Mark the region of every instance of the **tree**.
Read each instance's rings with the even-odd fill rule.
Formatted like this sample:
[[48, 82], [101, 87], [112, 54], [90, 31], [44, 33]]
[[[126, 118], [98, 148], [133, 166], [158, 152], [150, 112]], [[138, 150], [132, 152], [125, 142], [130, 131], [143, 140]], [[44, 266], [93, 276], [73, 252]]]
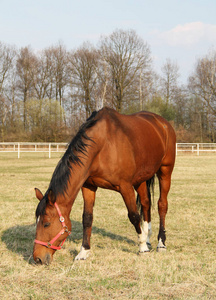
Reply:
[[34, 94], [33, 85], [32, 86], [33, 78], [33, 72], [34, 66], [36, 62], [36, 58], [32, 51], [30, 47], [24, 47], [26, 48], [21, 48], [19, 52], [16, 66], [17, 70], [17, 74], [18, 78], [17, 85], [21, 95], [21, 97], [23, 101], [23, 118], [24, 130], [26, 130], [26, 104], [27, 100], [31, 98]]
[[16, 57], [16, 52], [14, 48], [14, 47], [9, 46], [5, 45], [0, 42], [0, 94], [2, 94], [3, 93], [4, 85], [9, 75], [9, 73], [13, 66], [15, 55]]
[[177, 64], [173, 62], [169, 59], [167, 59], [165, 64], [162, 67], [162, 74], [160, 82], [161, 88], [161, 92], [167, 104], [169, 104], [175, 100], [176, 95], [178, 91], [178, 79], [180, 75], [179, 74], [179, 68]]
[[26, 105], [26, 113], [28, 117], [27, 120], [28, 120], [27, 125], [32, 139], [38, 141], [56, 141], [62, 138], [63, 134], [63, 127], [61, 123], [61, 117], [63, 113], [64, 115], [63, 109], [60, 105], [59, 100], [43, 99], [29, 99]]
[[[36, 54], [34, 66], [32, 66], [32, 85], [34, 89], [34, 95], [31, 96], [36, 98], [40, 100], [48, 98], [49, 100], [54, 99], [59, 101], [60, 105], [58, 108], [56, 105], [56, 109], [58, 109], [65, 106], [64, 99], [64, 93], [68, 83], [68, 74], [67, 70], [68, 60], [68, 54], [65, 47], [60, 43], [57, 46], [48, 48]], [[61, 123], [65, 118], [65, 114], [61, 114]], [[59, 115], [59, 111], [55, 113]], [[63, 110], [60, 111], [63, 112]]]
[[0, 42], [0, 125], [1, 131], [2, 141], [4, 141], [5, 131], [8, 126], [8, 122], [7, 121], [10, 111], [12, 108], [12, 106], [7, 96], [8, 95], [9, 81], [12, 71], [16, 54], [15, 48], [4, 44]]
[[202, 114], [204, 111], [205, 119], [205, 130], [211, 141], [214, 141], [215, 137], [216, 123], [216, 51], [212, 51], [208, 56], [198, 59], [197, 64], [195, 70], [193, 74], [189, 79], [189, 88], [194, 97], [203, 100], [202, 110]]
[[167, 105], [163, 98], [162, 98], [158, 95], [154, 95], [151, 100], [148, 101], [145, 105], [145, 110], [147, 110], [160, 115], [166, 119], [166, 120], [170, 121], [174, 120], [175, 115], [175, 111], [173, 105]]
[[188, 124], [188, 112], [190, 108], [190, 96], [185, 86], [179, 86], [181, 87], [176, 87], [175, 93], [172, 106], [173, 105], [175, 112], [175, 125], [177, 129], [180, 126], [186, 127]]
[[168, 104], [174, 101], [176, 96], [176, 94], [178, 91], [178, 79], [180, 75], [179, 74], [179, 68], [177, 64], [173, 62], [168, 58], [166, 59], [166, 63], [162, 66], [161, 71], [162, 69], [162, 74], [160, 82], [161, 88], [161, 92], [165, 101]]
[[120, 30], [115, 30], [110, 36], [102, 38], [100, 42], [100, 51], [103, 62], [104, 60], [107, 64], [108, 68], [109, 83], [111, 87], [111, 95], [109, 96], [110, 100], [113, 105], [118, 111], [122, 111], [123, 103], [125, 101], [135, 94], [132, 88], [139, 77], [142, 70], [143, 75], [149, 68], [151, 62], [150, 51], [149, 46], [142, 39], [138, 37], [135, 31], [131, 30], [126, 31]]
[[97, 80], [98, 53], [92, 45], [84, 43], [82, 47], [70, 53], [69, 62], [70, 76], [71, 76], [70, 80], [72, 88], [74, 88], [74, 94], [75, 98], [79, 99], [80, 103], [84, 108], [86, 114], [86, 118], [88, 118], [93, 110], [96, 109], [96, 98], [94, 97], [94, 93], [96, 88]]
[[61, 106], [63, 106], [63, 101], [64, 91], [66, 86], [68, 82], [68, 75], [67, 71], [68, 59], [68, 54], [65, 47], [60, 42], [59, 45], [55, 47], [51, 47], [47, 52], [50, 56], [50, 61], [52, 65], [51, 69], [52, 69], [53, 74], [52, 83], [54, 83], [55, 93], [55, 99], [59, 101]]
[[216, 51], [211, 53], [207, 56], [203, 58], [198, 60], [194, 74], [189, 78], [190, 85], [191, 91], [192, 89], [193, 94], [198, 95], [200, 96], [210, 109], [215, 116], [216, 116]]
[[[48, 92], [49, 87], [52, 81], [51, 76], [53, 70], [51, 62], [48, 55], [47, 54], [46, 49], [45, 51], [39, 52], [35, 58], [35, 61], [32, 70], [32, 84], [34, 88], [36, 98], [41, 100], [47, 98]], [[50, 94], [50, 100], [52, 96]]]

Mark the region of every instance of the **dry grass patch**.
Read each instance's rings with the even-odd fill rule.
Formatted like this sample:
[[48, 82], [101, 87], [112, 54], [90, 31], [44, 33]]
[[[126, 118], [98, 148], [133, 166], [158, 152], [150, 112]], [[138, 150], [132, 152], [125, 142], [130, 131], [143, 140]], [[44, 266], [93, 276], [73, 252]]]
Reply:
[[[215, 234], [216, 230], [215, 219], [215, 194], [216, 188], [215, 173], [216, 157], [210, 156], [193, 157], [181, 156], [177, 157], [169, 200], [169, 208], [166, 225], [168, 251], [162, 254], [155, 251], [149, 254], [142, 256], [137, 255], [138, 250], [136, 232], [127, 217], [127, 212], [122, 199], [117, 193], [104, 190], [98, 190], [94, 214], [94, 218], [92, 238], [92, 256], [86, 261], [74, 261], [74, 257], [78, 253], [82, 240], [82, 199], [80, 193], [76, 200], [71, 215], [73, 229], [72, 234], [65, 243], [64, 249], [55, 254], [53, 263], [49, 266], [34, 266], [32, 258], [32, 250], [35, 231], [35, 222], [34, 215], [37, 202], [32, 189], [36, 186], [44, 192], [47, 188], [53, 171], [60, 157], [48, 159], [43, 156], [26, 155], [19, 160], [9, 154], [1, 154], [0, 159], [0, 240], [0, 295], [2, 299], [131, 299], [214, 299], [216, 295], [216, 253]], [[158, 217], [156, 201], [158, 193], [156, 185], [155, 196], [155, 204], [152, 211], [152, 221], [153, 229], [152, 244], [155, 250], [157, 244], [158, 224]]]

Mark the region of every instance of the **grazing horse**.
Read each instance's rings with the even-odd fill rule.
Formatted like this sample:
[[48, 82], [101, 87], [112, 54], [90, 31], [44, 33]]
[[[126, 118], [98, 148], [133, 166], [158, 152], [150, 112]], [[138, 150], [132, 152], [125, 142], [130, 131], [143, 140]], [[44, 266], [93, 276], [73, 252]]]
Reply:
[[[83, 223], [83, 239], [81, 249], [75, 260], [86, 259], [90, 253], [90, 241], [93, 218], [93, 209], [97, 187], [118, 191], [122, 196], [128, 211], [128, 216], [138, 235], [139, 253], [150, 252], [151, 220], [151, 204], [149, 192], [155, 173], [159, 179], [160, 193], [158, 204], [159, 220], [160, 220], [157, 251], [166, 249], [165, 242], [166, 238], [165, 231], [165, 218], [168, 206], [167, 197], [170, 188], [172, 172], [175, 160], [175, 134], [171, 125], [164, 118], [149, 112], [141, 112], [130, 115], [123, 115], [110, 108], [105, 107], [92, 115], [80, 128], [78, 132], [69, 145], [65, 153], [59, 162], [52, 176], [47, 192], [43, 195], [39, 189], [35, 189], [36, 196], [40, 201], [36, 210], [37, 223], [33, 254], [34, 260], [39, 264], [48, 264], [52, 261], [53, 255], [62, 245], [71, 230], [70, 212], [78, 192], [81, 188], [84, 200]], [[138, 211], [136, 201], [135, 190], [138, 195], [137, 199], [141, 207], [141, 216]]]

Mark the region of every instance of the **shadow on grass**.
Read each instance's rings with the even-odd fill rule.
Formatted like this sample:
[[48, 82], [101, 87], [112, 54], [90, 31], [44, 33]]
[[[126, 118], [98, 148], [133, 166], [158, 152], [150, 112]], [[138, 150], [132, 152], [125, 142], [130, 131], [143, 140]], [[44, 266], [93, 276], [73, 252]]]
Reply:
[[33, 225], [20, 225], [8, 228], [8, 229], [4, 231], [1, 238], [2, 242], [4, 242], [9, 250], [23, 256], [24, 260], [29, 261], [30, 261], [32, 255], [33, 243], [35, 236], [35, 232], [36, 228], [35, 224], [31, 224]]
[[[32, 256], [33, 246], [35, 235], [36, 227], [35, 223], [31, 225], [20, 225], [9, 228], [2, 233], [1, 241], [5, 243], [8, 249], [9, 250], [23, 256], [24, 260], [25, 260], [31, 263], [33, 261]], [[100, 228], [93, 226], [92, 231], [93, 234], [97, 234], [111, 239], [111, 240], [124, 241], [130, 244], [135, 244], [134, 241], [120, 235], [118, 235]], [[68, 241], [72, 241], [77, 244], [81, 244], [82, 236], [83, 235], [82, 228], [82, 223], [76, 221], [72, 221], [72, 234], [68, 237]]]

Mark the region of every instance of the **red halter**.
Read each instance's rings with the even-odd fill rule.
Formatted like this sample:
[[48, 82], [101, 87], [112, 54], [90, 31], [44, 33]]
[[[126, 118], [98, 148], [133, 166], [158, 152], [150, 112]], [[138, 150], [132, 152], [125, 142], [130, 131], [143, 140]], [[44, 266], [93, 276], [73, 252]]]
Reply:
[[48, 248], [55, 250], [60, 250], [62, 247], [66, 239], [66, 238], [61, 242], [60, 246], [54, 246], [53, 244], [60, 236], [66, 232], [69, 235], [72, 233], [69, 231], [67, 226], [66, 226], [64, 217], [63, 217], [59, 208], [56, 202], [54, 204], [57, 210], [59, 215], [59, 219], [62, 224], [62, 229], [51, 241], [47, 242], [43, 242], [35, 239], [34, 242], [35, 243], [45, 246]]

